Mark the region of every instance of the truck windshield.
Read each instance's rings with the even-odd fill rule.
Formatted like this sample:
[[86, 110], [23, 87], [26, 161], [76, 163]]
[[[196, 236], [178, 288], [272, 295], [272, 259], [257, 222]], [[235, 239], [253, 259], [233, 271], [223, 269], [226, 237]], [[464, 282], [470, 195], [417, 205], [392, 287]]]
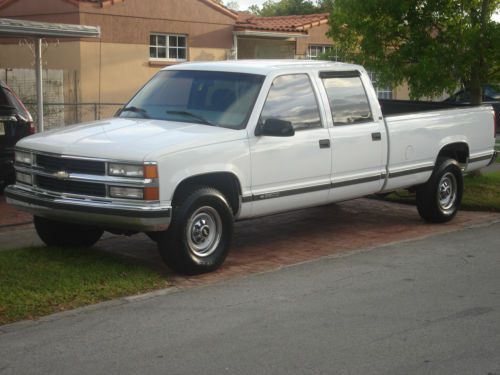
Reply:
[[237, 129], [244, 129], [265, 77], [261, 75], [239, 73], [208, 71], [200, 71], [168, 70], [160, 72], [139, 91], [136, 95], [122, 110], [119, 117], [130, 118], [142, 118], [177, 121], [202, 124]]

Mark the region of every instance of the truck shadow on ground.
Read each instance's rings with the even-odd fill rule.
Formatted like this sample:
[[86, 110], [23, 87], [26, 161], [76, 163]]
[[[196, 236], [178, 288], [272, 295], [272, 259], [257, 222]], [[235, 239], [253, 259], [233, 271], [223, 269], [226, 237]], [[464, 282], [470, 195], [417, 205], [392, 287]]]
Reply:
[[144, 235], [130, 237], [108, 236], [95, 245], [98, 250], [114, 254], [134, 262], [145, 265], [166, 276], [177, 286], [185, 286], [200, 285], [236, 276], [262, 272], [330, 255], [406, 240], [414, 239], [432, 234], [450, 231], [494, 220], [500, 218], [498, 214], [461, 211], [451, 223], [437, 225], [424, 223], [420, 218], [415, 207], [363, 198], [331, 205], [311, 208], [236, 223], [232, 246], [228, 257], [222, 267], [216, 272], [193, 277], [186, 277], [169, 270], [161, 261], [154, 242]]

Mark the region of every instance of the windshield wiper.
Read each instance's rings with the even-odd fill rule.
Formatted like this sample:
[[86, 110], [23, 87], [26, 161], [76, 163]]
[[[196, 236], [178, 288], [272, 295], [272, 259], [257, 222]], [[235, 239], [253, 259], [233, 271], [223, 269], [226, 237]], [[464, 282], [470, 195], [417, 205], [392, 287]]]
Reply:
[[196, 119], [200, 121], [200, 122], [204, 124], [213, 126], [217, 126], [217, 125], [209, 121], [203, 117], [199, 115], [195, 114], [191, 112], [185, 111], [168, 111], [165, 113], [169, 114], [180, 115], [186, 115]]
[[121, 114], [123, 112], [131, 112], [143, 114], [144, 118], [150, 118], [145, 109], [133, 106], [129, 106], [131, 107], [126, 107], [121, 110]]

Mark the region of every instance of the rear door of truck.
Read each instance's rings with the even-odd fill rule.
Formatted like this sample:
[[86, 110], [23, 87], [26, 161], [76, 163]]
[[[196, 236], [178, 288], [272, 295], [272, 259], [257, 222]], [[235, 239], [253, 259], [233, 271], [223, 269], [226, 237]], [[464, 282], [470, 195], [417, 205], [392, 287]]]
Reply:
[[374, 90], [366, 73], [358, 70], [350, 71], [323, 71], [319, 73], [319, 80], [318, 84], [324, 96], [324, 104], [327, 109], [327, 113], [332, 149], [332, 173], [331, 177], [332, 187], [329, 196], [329, 201], [335, 201], [357, 197], [377, 192], [383, 187], [387, 157], [387, 136], [379, 104]]

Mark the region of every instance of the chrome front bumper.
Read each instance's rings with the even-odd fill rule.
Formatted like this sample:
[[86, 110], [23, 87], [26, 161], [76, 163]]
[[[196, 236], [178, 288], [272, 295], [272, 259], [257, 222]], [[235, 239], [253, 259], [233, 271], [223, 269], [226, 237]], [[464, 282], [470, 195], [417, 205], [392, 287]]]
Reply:
[[159, 231], [167, 229], [170, 223], [172, 210], [170, 206], [163, 206], [157, 203], [152, 204], [144, 203], [140, 205], [136, 204], [117, 203], [110, 200], [82, 199], [60, 195], [34, 191], [17, 185], [10, 185], [5, 190], [4, 194], [8, 203], [13, 205], [19, 209], [36, 215], [53, 219], [108, 228], [138, 231]]

